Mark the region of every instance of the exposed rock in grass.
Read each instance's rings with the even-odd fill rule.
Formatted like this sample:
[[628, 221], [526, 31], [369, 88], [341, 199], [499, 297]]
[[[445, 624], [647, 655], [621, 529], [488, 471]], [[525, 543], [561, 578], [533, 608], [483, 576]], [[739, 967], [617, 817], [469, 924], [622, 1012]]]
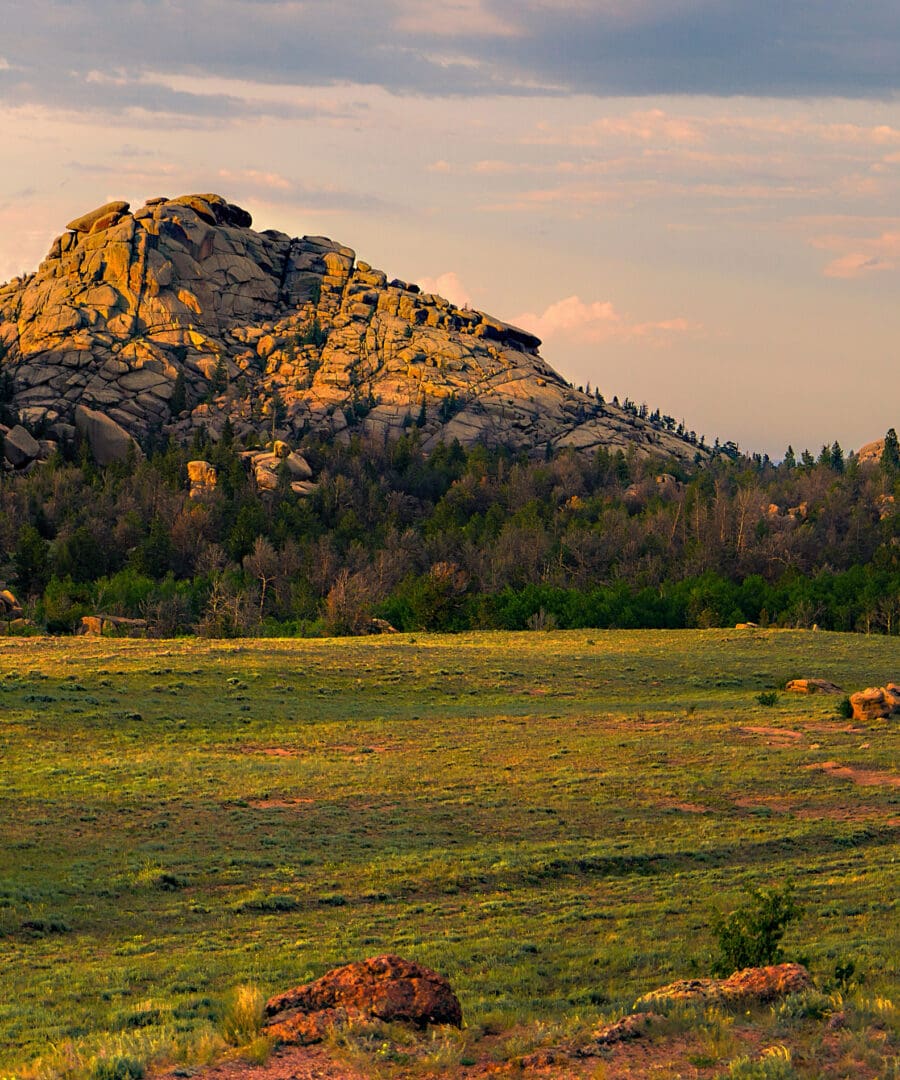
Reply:
[[850, 696], [850, 701], [853, 711], [853, 719], [865, 721], [886, 718], [900, 711], [900, 685], [892, 682], [883, 687], [871, 687]]
[[786, 685], [785, 689], [789, 692], [808, 694], [820, 692], [834, 694], [843, 692], [842, 688], [836, 684], [828, 680], [819, 678], [805, 678], [790, 680]]
[[711, 978], [679, 980], [644, 995], [635, 1003], [635, 1007], [672, 1002], [718, 1003], [727, 1005], [765, 1003], [809, 988], [811, 984], [810, 974], [803, 965], [790, 963], [771, 966], [743, 969], [724, 979]]
[[388, 954], [353, 963], [334, 969], [312, 983], [302, 985], [271, 998], [266, 1005], [266, 1033], [282, 1042], [304, 1045], [322, 1040], [331, 1027], [372, 1020], [408, 1022], [422, 1028], [430, 1024], [462, 1025], [461, 1006], [445, 977], [416, 963]]

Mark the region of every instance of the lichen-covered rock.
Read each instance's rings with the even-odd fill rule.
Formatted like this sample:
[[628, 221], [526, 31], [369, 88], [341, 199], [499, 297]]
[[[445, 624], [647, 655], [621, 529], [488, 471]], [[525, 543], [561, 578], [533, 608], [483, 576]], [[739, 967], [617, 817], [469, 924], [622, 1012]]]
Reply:
[[305, 1044], [322, 1040], [329, 1027], [375, 1019], [387, 1022], [403, 1021], [423, 1028], [430, 1024], [447, 1024], [459, 1027], [462, 1022], [461, 1007], [446, 978], [427, 968], [389, 953], [334, 969], [312, 983], [305, 984], [271, 998], [266, 1005], [266, 1033], [282, 1042]]
[[[458, 306], [359, 261], [351, 249], [319, 236], [292, 238], [273, 230], [254, 232], [249, 213], [212, 193], [152, 199], [133, 213], [126, 202], [109, 203], [73, 220], [35, 273], [0, 287], [0, 339], [3, 371], [13, 376], [15, 408], [68, 425], [79, 408], [102, 414], [134, 438], [161, 430], [184, 442], [201, 426], [216, 439], [228, 419], [274, 443], [297, 483], [310, 477], [288, 449], [305, 431], [346, 440], [355, 432], [373, 438], [398, 437], [415, 422], [427, 451], [440, 441], [497, 444], [534, 452], [567, 446], [590, 453], [599, 447], [667, 454], [687, 461], [704, 452], [694, 441], [570, 386], [541, 358], [536, 336], [481, 312]], [[663, 476], [656, 487], [666, 493], [677, 483]]]
[[791, 963], [743, 969], [724, 979], [707, 978], [679, 980], [644, 995], [635, 1003], [636, 1007], [672, 1002], [704, 1002], [734, 1005], [764, 1003], [807, 989], [812, 985], [809, 973], [803, 965]]

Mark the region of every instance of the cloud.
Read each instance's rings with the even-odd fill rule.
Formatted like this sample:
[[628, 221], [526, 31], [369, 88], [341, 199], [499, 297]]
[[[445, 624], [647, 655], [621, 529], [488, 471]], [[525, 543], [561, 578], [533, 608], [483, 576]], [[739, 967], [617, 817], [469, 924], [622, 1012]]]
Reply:
[[[34, 0], [14, 6], [4, 25], [4, 65], [0, 65], [1, 101], [95, 108], [99, 104], [84, 76], [117, 66], [137, 81], [147, 71], [202, 75], [297, 86], [378, 85], [395, 92], [446, 95], [577, 93], [601, 96], [691, 95], [886, 98], [900, 90], [900, 8], [894, 0], [816, 0], [781, 0], [780, 4], [740, 3], [731, 0], [386, 0], [380, 5], [362, 5], [354, 0], [195, 0], [190, 4], [132, 0], [124, 6], [116, 0]], [[191, 101], [174, 101], [172, 106], [189, 110]], [[673, 128], [669, 138], [691, 137]], [[64, 78], [72, 70], [81, 78]]]
[[472, 297], [469, 291], [460, 279], [456, 272], [448, 271], [434, 278], [428, 277], [421, 278], [418, 283], [423, 292], [435, 294], [443, 297], [458, 307], [471, 306]]
[[900, 269], [900, 231], [886, 231], [877, 237], [862, 239], [831, 235], [818, 238], [812, 241], [813, 247], [840, 252], [837, 257], [828, 262], [822, 270], [825, 277], [841, 279], [857, 279], [877, 272], [894, 271]]
[[642, 322], [633, 320], [619, 312], [611, 301], [598, 301], [586, 303], [576, 294], [548, 305], [542, 314], [527, 312], [518, 315], [513, 322], [534, 333], [544, 341], [555, 342], [563, 340], [576, 344], [598, 344], [609, 342], [665, 346], [676, 336], [699, 331], [700, 327], [681, 317], [663, 320]]
[[493, 37], [517, 37], [522, 31], [511, 18], [503, 18], [484, 5], [481, 0], [445, 0], [437, 5], [417, 0], [399, 0], [393, 26], [400, 33], [426, 37], [457, 37], [470, 38], [474, 35]]

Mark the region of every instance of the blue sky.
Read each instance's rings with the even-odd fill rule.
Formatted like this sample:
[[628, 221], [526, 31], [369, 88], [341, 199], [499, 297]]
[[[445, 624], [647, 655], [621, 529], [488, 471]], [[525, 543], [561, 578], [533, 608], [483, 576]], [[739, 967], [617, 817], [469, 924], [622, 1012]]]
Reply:
[[67, 219], [108, 199], [215, 190], [250, 208], [258, 227], [335, 237], [390, 274], [416, 280], [537, 331], [547, 359], [571, 378], [685, 418], [695, 430], [772, 453], [839, 440], [849, 450], [900, 424], [900, 311], [895, 300], [900, 264], [900, 7], [894, 3], [783, 2], [777, 6], [709, 0], [457, 0], [445, 4], [392, 0], [376, 5], [319, 0], [222, 2], [4, 0], [0, 50], [0, 280], [35, 266]]

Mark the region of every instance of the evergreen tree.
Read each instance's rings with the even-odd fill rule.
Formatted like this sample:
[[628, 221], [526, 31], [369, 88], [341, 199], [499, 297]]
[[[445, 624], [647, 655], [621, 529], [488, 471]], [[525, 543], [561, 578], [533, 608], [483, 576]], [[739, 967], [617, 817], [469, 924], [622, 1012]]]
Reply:
[[891, 471], [900, 469], [900, 443], [895, 429], [891, 426], [886, 433], [881, 461], [882, 466], [885, 471]]
[[792, 469], [796, 468], [796, 460], [794, 451], [791, 445], [788, 445], [783, 461], [783, 466], [787, 469]]

